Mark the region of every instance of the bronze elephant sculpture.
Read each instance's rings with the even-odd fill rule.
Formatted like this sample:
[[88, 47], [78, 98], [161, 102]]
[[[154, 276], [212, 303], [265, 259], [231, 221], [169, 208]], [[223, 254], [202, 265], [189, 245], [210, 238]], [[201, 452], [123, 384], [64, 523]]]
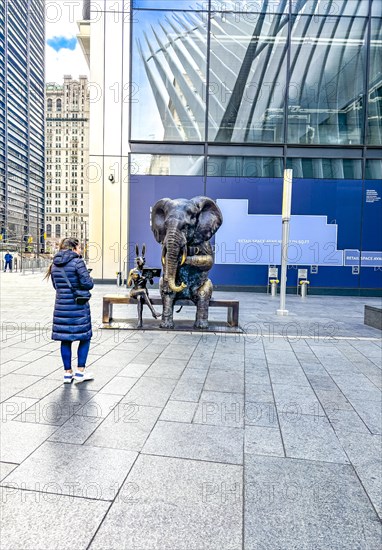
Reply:
[[176, 199], [164, 198], [157, 202], [152, 209], [151, 218], [151, 228], [157, 241], [162, 244], [162, 253], [163, 275], [160, 281], [160, 289], [163, 305], [162, 321], [160, 326], [167, 329], [174, 328], [173, 315], [174, 304], [179, 300], [190, 299], [195, 303], [197, 309], [194, 327], [201, 329], [208, 328], [208, 308], [213, 289], [212, 281], [207, 276], [214, 263], [212, 247], [209, 241], [221, 225], [223, 220], [221, 211], [215, 202], [207, 197], [199, 196], [192, 199]]

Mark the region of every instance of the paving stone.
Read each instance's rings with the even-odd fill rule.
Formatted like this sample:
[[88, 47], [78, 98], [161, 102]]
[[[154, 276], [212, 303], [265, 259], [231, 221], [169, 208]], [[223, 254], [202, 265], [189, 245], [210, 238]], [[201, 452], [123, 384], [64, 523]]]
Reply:
[[75, 548], [79, 550], [86, 550], [98, 526], [104, 517], [109, 506], [108, 502], [97, 501], [85, 499], [75, 499], [67, 496], [45, 495], [38, 492], [24, 491], [8, 488], [1, 488], [1, 496], [3, 505], [1, 535], [1, 550], [44, 550], [58, 548], [58, 543], [60, 550], [71, 550]]
[[[30, 407], [16, 418], [17, 421], [28, 423], [45, 424], [59, 426], [63, 424], [74, 414], [88, 401], [95, 395], [95, 392], [89, 390], [85, 387], [80, 389], [73, 384], [67, 385], [63, 385]], [[81, 385], [85, 386], [85, 382]]]
[[352, 404], [350, 403], [339, 389], [335, 390], [324, 390], [320, 388], [315, 388], [315, 392], [322, 406], [327, 414], [332, 411], [343, 410], [353, 410]]
[[130, 363], [125, 367], [118, 373], [118, 376], [124, 376], [132, 378], [140, 378], [149, 367], [149, 365], [144, 363], [137, 363], [133, 362], [135, 363]]
[[247, 404], [247, 402], [274, 403], [272, 387], [270, 383], [266, 384], [262, 384], [246, 383], [245, 388], [245, 400]]
[[0, 404], [0, 422], [6, 422], [15, 418], [37, 402], [38, 399], [29, 398], [17, 396], [13, 396]]
[[106, 394], [98, 393], [89, 400], [81, 407], [76, 411], [76, 415], [87, 417], [106, 418], [110, 413], [118, 404], [122, 399], [121, 395]]
[[17, 464], [13, 464], [4, 462], [0, 462], [0, 481], [1, 481], [11, 472], [17, 467]]
[[326, 462], [348, 463], [347, 458], [329, 422], [326, 417], [317, 416], [301, 415], [289, 418], [285, 415], [280, 415], [279, 418], [285, 448], [286, 456], [296, 458]]
[[272, 383], [273, 384], [282, 384], [291, 385], [306, 386], [310, 386], [309, 382], [302, 368], [298, 366], [285, 365], [285, 366], [269, 364], [269, 371]]
[[2, 484], [7, 486], [12, 485], [35, 491], [37, 486], [41, 492], [92, 498], [99, 500], [113, 500], [138, 454], [130, 451], [47, 441], [34, 452], [19, 466], [12, 472]]
[[30, 398], [41, 399], [49, 394], [58, 388], [63, 384], [62, 380], [63, 374], [61, 370], [61, 375], [60, 380], [50, 379], [44, 378], [36, 382], [32, 385], [22, 390], [17, 395]]
[[205, 380], [208, 372], [208, 369], [189, 369], [187, 366], [180, 379], [180, 381], [193, 381], [197, 382], [204, 383]]
[[355, 410], [362, 419], [369, 429], [373, 434], [382, 434], [382, 410], [380, 406], [373, 401], [357, 400], [352, 400], [352, 404]]
[[238, 372], [229, 370], [229, 366], [227, 369], [216, 369], [214, 370], [210, 369], [205, 382], [205, 390], [221, 392], [238, 393], [244, 393], [244, 373], [239, 374]]
[[25, 350], [18, 356], [18, 360], [21, 361], [27, 362], [28, 364], [38, 360], [42, 358], [43, 357], [48, 357], [49, 355], [46, 351], [40, 350], [35, 350], [37, 349], [32, 350], [28, 349], [30, 350]]
[[2, 362], [0, 365], [0, 373], [1, 377], [11, 373], [15, 373], [16, 372], [21, 368], [25, 366], [25, 363], [23, 362], [13, 360], [3, 363], [3, 355], [4, 349], [2, 349], [1, 358]]
[[104, 550], [111, 547], [123, 550], [176, 550], [242, 550], [242, 503], [240, 491], [242, 479], [242, 468], [238, 466], [141, 455], [138, 459], [121, 490], [122, 497], [114, 503], [90, 547], [90, 550]]
[[294, 365], [299, 366], [299, 363], [295, 354], [291, 350], [290, 352], [282, 350], [277, 351], [271, 349], [266, 351], [266, 358], [269, 364], [273, 364], [282, 366], [287, 365]]
[[189, 402], [175, 401], [169, 400], [160, 417], [161, 420], [168, 421], [182, 422], [191, 423], [195, 413], [198, 403], [194, 402]]
[[58, 429], [49, 437], [49, 441], [77, 444], [82, 445], [96, 429], [98, 425], [102, 422], [102, 419], [94, 416], [85, 416], [73, 415]]
[[381, 391], [377, 388], [370, 390], [364, 390], [360, 388], [354, 389], [343, 388], [342, 391], [347, 398], [350, 402], [357, 401], [361, 400], [367, 402], [375, 402], [377, 408], [382, 406], [382, 396]]
[[161, 408], [144, 406], [133, 403], [121, 403], [117, 406], [94, 432], [86, 442], [86, 445], [130, 450], [131, 451], [140, 451], [154, 426], [161, 412]]
[[142, 377], [128, 393], [123, 399], [122, 402], [133, 403], [140, 405], [144, 405], [152, 407], [164, 407], [170, 396], [175, 386], [176, 381], [171, 379], [160, 379], [156, 378]]
[[336, 433], [339, 431], [344, 431], [360, 433], [365, 433], [370, 434], [369, 429], [357, 413], [353, 410], [337, 410], [333, 411], [329, 411], [326, 413], [330, 422], [334, 429]]
[[188, 401], [195, 402], [199, 401], [200, 396], [203, 389], [204, 383], [193, 380], [184, 379], [180, 379], [171, 395], [171, 400], [184, 401]]
[[259, 426], [245, 426], [244, 443], [244, 452], [250, 454], [257, 454], [284, 457], [284, 451], [280, 431], [277, 429]]
[[4, 401], [15, 395], [36, 382], [41, 378], [39, 377], [27, 375], [19, 375], [11, 373], [1, 378], [0, 393], [0, 401]]
[[144, 376], [154, 377], [159, 378], [168, 378], [178, 380], [181, 376], [185, 368], [185, 363], [179, 363], [176, 361], [172, 360], [165, 364], [167, 365], [155, 362], [148, 368], [144, 374]]
[[142, 450], [143, 454], [150, 454], [220, 462], [225, 463], [242, 464], [243, 456], [243, 430], [239, 428], [235, 428], [223, 426], [213, 426], [198, 424], [190, 424], [158, 421]]
[[376, 435], [355, 433], [351, 433], [338, 430], [337, 435], [344, 449], [362, 482], [362, 483], [380, 518], [382, 519], [382, 440], [381, 435]]
[[1, 423], [1, 439], [0, 460], [4, 462], [16, 463], [19, 464], [45, 441], [53, 432], [56, 428], [53, 426], [33, 424], [12, 420]]
[[246, 426], [248, 425], [268, 427], [271, 428], [279, 428], [277, 411], [275, 405], [271, 403], [256, 402], [252, 401], [245, 402], [244, 413], [244, 422]]
[[99, 393], [106, 393], [115, 395], [119, 395], [123, 396], [127, 394], [134, 385], [137, 382], [138, 378], [132, 378], [116, 376], [109, 382], [104, 386], [102, 388]]
[[245, 533], [244, 537], [246, 550], [258, 549], [297, 550], [325, 550], [332, 549], [341, 550], [378, 548], [380, 544], [380, 527], [376, 520], [376, 515], [364, 491], [351, 467], [339, 464], [325, 464], [281, 458], [246, 455], [245, 464]]
[[194, 423], [221, 426], [242, 427], [244, 422], [244, 399], [242, 394], [238, 393], [215, 392], [209, 391], [203, 391], [201, 395], [197, 410], [193, 421]]
[[19, 374], [24, 374], [38, 376], [42, 377], [50, 374], [62, 366], [62, 361], [57, 359], [57, 357], [49, 355], [44, 356], [37, 360], [32, 362], [24, 363], [23, 367], [16, 372]]
[[321, 375], [323, 374], [315, 374], [307, 373], [307, 377], [314, 390], [320, 389], [328, 391], [338, 391], [338, 387], [331, 377], [327, 374]]
[[304, 415], [324, 415], [324, 412], [318, 400], [310, 387], [302, 386], [275, 384], [273, 384], [273, 389], [277, 408], [279, 415], [293, 416]]

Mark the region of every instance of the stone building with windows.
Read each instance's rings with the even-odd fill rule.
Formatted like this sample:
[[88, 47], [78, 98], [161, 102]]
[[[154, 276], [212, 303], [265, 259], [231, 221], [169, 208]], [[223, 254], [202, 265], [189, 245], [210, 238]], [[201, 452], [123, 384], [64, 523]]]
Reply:
[[45, 227], [46, 248], [47, 252], [54, 252], [60, 240], [68, 235], [79, 239], [84, 250], [88, 239], [89, 191], [87, 173], [89, 154], [89, 104], [88, 81], [86, 76], [80, 76], [78, 80], [73, 79], [70, 75], [64, 75], [64, 84], [47, 83], [46, 88], [46, 182], [45, 205], [46, 214]]

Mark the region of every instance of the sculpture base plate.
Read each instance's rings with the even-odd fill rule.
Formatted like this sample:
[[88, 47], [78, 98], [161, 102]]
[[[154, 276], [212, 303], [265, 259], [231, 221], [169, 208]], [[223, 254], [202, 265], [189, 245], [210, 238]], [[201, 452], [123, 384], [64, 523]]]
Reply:
[[170, 329], [160, 328], [160, 321], [153, 319], [144, 319], [142, 328], [137, 328], [137, 318], [132, 319], [112, 319], [110, 323], [105, 323], [101, 325], [101, 329], [124, 330], [137, 330], [162, 331], [168, 331], [197, 332], [201, 333], [205, 332], [212, 333], [227, 333], [240, 334], [244, 332], [240, 326], [236, 327], [229, 326], [225, 321], [210, 321], [208, 329], [198, 329], [193, 326], [193, 321], [180, 319], [175, 321], [175, 329]]

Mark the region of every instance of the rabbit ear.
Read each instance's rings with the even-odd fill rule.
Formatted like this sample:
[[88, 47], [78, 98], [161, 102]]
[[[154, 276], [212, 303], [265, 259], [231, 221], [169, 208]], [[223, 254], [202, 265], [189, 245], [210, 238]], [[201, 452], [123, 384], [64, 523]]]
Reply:
[[135, 246], [136, 257], [137, 256], [139, 256], [139, 248], [137, 243]]
[[142, 256], [145, 256], [146, 250], [146, 246], [144, 243], [142, 246]]

